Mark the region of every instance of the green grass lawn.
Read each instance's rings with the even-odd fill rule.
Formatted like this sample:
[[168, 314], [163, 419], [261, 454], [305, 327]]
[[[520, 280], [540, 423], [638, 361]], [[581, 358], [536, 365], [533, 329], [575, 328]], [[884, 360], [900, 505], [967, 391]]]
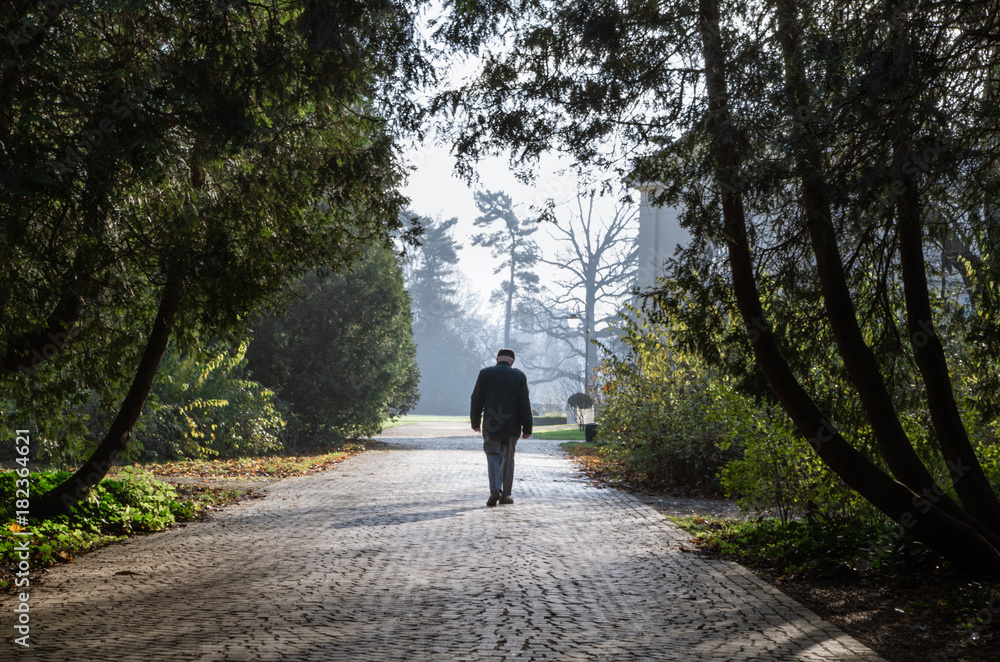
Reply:
[[[540, 439], [553, 440], [584, 441], [586, 433], [575, 425], [560, 425], [540, 426], [536, 427], [533, 436]], [[397, 421], [384, 424], [384, 429], [388, 429], [405, 424], [427, 422], [460, 422], [469, 423], [469, 417], [460, 415], [404, 415]]]
[[552, 440], [581, 441], [585, 441], [585, 431], [575, 426], [571, 427], [561, 426], [556, 429], [540, 429], [532, 435], [540, 439]]
[[384, 423], [384, 429], [388, 429], [394, 427], [405, 424], [423, 422], [468, 422], [470, 417], [461, 415], [408, 415], [401, 416], [397, 421]]

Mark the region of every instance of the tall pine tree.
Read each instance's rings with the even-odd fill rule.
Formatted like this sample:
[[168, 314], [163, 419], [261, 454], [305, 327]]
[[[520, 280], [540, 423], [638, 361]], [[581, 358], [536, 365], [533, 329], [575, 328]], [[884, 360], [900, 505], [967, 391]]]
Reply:
[[494, 269], [494, 274], [506, 276], [494, 294], [494, 300], [504, 302], [504, 347], [510, 347], [512, 322], [515, 299], [538, 293], [539, 278], [533, 269], [539, 258], [538, 248], [531, 236], [538, 230], [536, 222], [529, 219], [519, 219], [513, 208], [510, 196], [502, 192], [486, 191], [475, 192], [475, 202], [481, 214], [474, 222], [477, 227], [488, 228], [493, 231], [478, 234], [473, 237], [473, 244], [492, 249], [492, 257], [501, 259], [501, 263]]
[[423, 231], [420, 248], [413, 252], [408, 269], [408, 287], [413, 306], [413, 334], [417, 349], [417, 362], [420, 369], [420, 400], [414, 413], [458, 415], [468, 413], [468, 399], [478, 370], [481, 366], [479, 358], [472, 348], [471, 339], [463, 337], [459, 330], [466, 313], [459, 299], [457, 267], [461, 247], [451, 235], [458, 219], [452, 218], [446, 221], [421, 220]]

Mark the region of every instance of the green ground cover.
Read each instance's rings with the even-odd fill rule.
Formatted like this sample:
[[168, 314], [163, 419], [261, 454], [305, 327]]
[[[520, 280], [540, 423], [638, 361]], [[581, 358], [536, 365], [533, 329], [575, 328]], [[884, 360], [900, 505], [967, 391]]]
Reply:
[[568, 441], [559, 445], [560, 447], [567, 451], [572, 455], [577, 456], [584, 456], [596, 453], [598, 448], [597, 444], [593, 442], [579, 441]]
[[[20, 555], [15, 549], [25, 537], [19, 533], [29, 532], [30, 565], [33, 572], [58, 563], [69, 562], [78, 554], [130, 536], [162, 530], [177, 522], [199, 518], [208, 506], [246, 496], [246, 490], [239, 491], [220, 488], [182, 489], [155, 479], [151, 473], [139, 467], [126, 467], [117, 471], [117, 477], [106, 479], [93, 488], [88, 496], [74, 506], [71, 514], [39, 522], [15, 519], [15, 496], [19, 487], [24, 488], [15, 471], [0, 472], [0, 590], [9, 588]], [[43, 493], [70, 477], [67, 471], [38, 471], [27, 478], [31, 495]]]
[[553, 440], [580, 441], [584, 441], [585, 437], [585, 431], [580, 429], [576, 426], [569, 427], [563, 426], [551, 426], [555, 429], [548, 429], [550, 426], [535, 429], [533, 436], [540, 439]]
[[897, 570], [901, 563], [912, 562], [929, 553], [924, 546], [890, 526], [876, 527], [849, 520], [838, 521], [801, 519], [783, 522], [774, 518], [763, 518], [743, 521], [705, 517], [670, 517], [674, 523], [694, 535], [694, 542], [705, 550], [738, 558], [744, 565], [770, 567], [783, 574], [809, 573], [823, 575], [845, 571], [868, 572], [891, 567]]
[[[15, 516], [19, 489], [25, 488], [15, 470], [0, 470], [0, 591], [11, 591], [19, 557], [15, 548], [24, 537], [18, 533], [30, 532], [30, 562], [32, 574], [50, 565], [69, 562], [76, 556], [121, 539], [162, 530], [179, 522], [202, 519], [209, 509], [254, 496], [254, 491], [239, 485], [228, 485], [227, 481], [254, 482], [313, 473], [327, 469], [364, 447], [359, 445], [345, 447], [344, 451], [298, 456], [238, 458], [221, 460], [195, 460], [117, 467], [75, 507], [70, 515], [43, 521], [18, 522]], [[27, 478], [30, 495], [42, 494], [70, 476], [68, 471], [32, 471]]]

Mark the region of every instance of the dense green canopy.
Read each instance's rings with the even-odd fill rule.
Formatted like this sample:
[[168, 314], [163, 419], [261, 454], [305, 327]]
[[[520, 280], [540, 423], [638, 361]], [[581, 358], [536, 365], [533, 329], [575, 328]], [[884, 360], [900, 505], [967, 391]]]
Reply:
[[[748, 2], [744, 0], [620, 1], [484, 0], [453, 4], [438, 33], [460, 53], [486, 53], [480, 75], [439, 97], [437, 107], [455, 127], [455, 151], [469, 163], [485, 153], [511, 148], [516, 160], [532, 159], [552, 147], [632, 181], [663, 184], [662, 200], [684, 206], [683, 221], [694, 237], [662, 302], [684, 313], [689, 343], [740, 372], [754, 360], [758, 395], [765, 383], [821, 457], [845, 482], [902, 525], [967, 570], [1000, 572], [1000, 502], [977, 462], [975, 443], [992, 443], [988, 424], [999, 414], [997, 275], [1000, 270], [1000, 227], [995, 200], [1000, 189], [997, 16], [992, 2]], [[963, 273], [962, 289], [947, 297], [928, 287], [951, 245], [951, 264]], [[721, 345], [712, 341], [730, 328], [740, 330]], [[932, 460], [933, 472], [917, 454], [918, 446]], [[969, 435], [970, 423], [986, 435]]]
[[265, 305], [280, 300], [292, 280], [314, 267], [342, 267], [372, 243], [390, 244], [403, 200], [396, 190], [402, 175], [394, 139], [415, 120], [401, 93], [404, 83], [427, 75], [407, 8], [390, 0], [274, 0], [250, 4], [176, 0], [150, 4], [121, 1], [40, 4], [10, 0], [0, 9], [0, 138], [0, 310], [4, 419], [35, 427], [44, 443], [60, 443], [74, 404], [94, 393], [111, 407], [130, 391], [105, 441], [119, 449], [103, 454], [112, 459], [126, 442], [165, 344], [171, 335], [238, 336]]
[[344, 272], [325, 275], [310, 274], [300, 283], [301, 295], [280, 315], [267, 316], [257, 325], [247, 354], [250, 370], [257, 379], [271, 388], [290, 406], [306, 442], [314, 445], [377, 434], [386, 421], [408, 412], [417, 402], [419, 377], [413, 336], [409, 296], [405, 290], [399, 258], [389, 249], [380, 247], [367, 250], [362, 260]]

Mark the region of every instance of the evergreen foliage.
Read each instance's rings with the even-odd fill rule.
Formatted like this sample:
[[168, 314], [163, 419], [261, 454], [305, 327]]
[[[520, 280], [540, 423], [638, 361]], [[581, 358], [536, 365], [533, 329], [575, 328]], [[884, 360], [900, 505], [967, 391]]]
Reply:
[[401, 166], [395, 144], [400, 132], [416, 128], [415, 108], [399, 93], [429, 77], [408, 5], [390, 0], [298, 0], [240, 4], [176, 0], [140, 6], [129, 1], [3, 4], [0, 15], [0, 155], [0, 357], [0, 381], [7, 420], [32, 428], [33, 436], [53, 457], [62, 449], [78, 452], [92, 431], [78, 413], [88, 403], [103, 412], [112, 411], [100, 443], [76, 476], [34, 504], [38, 517], [62, 512], [85, 494], [127, 448], [160, 361], [172, 339], [183, 352], [199, 338], [214, 338], [235, 347], [263, 308], [280, 306], [296, 279], [317, 268], [342, 268], [373, 244], [389, 245], [399, 226]]
[[473, 348], [470, 338], [464, 337], [463, 330], [472, 311], [464, 309], [459, 297], [456, 270], [460, 246], [451, 235], [458, 218], [442, 221], [423, 220], [419, 247], [410, 251], [407, 275], [407, 288], [413, 302], [413, 333], [420, 376], [420, 401], [414, 409], [415, 413], [450, 415], [467, 415], [471, 390], [482, 362]]
[[[740, 321], [736, 352], [750, 350], [765, 382], [802, 437], [842, 480], [885, 514], [968, 573], [1000, 573], [1000, 500], [976, 452], [975, 415], [996, 420], [1000, 324], [994, 295], [1000, 243], [996, 206], [1000, 153], [995, 136], [1000, 119], [995, 13], [988, 2], [843, 2], [683, 0], [660, 3], [493, 1], [455, 5], [437, 33], [459, 52], [478, 52], [500, 44], [475, 77], [438, 97], [437, 109], [453, 121], [456, 153], [470, 160], [503, 146], [528, 163], [552, 147], [568, 150], [579, 163], [612, 167], [632, 181], [663, 183], [660, 201], [684, 206], [682, 222], [695, 239], [676, 263], [674, 292], [701, 304], [708, 321], [731, 301]], [[961, 302], [967, 324], [953, 325], [935, 309], [928, 282], [937, 269], [926, 257], [958, 243], [965, 286]], [[968, 405], [960, 397], [955, 346], [964, 344], [974, 356], [981, 405]], [[922, 403], [914, 417], [895, 398], [900, 380], [915, 366], [918, 374], [909, 397]], [[604, 146], [611, 142], [641, 153], [627, 165]], [[923, 451], [931, 448], [948, 470], [940, 477]], [[839, 393], [818, 388], [841, 376]], [[851, 429], [861, 414], [866, 428]]]
[[324, 446], [346, 439], [371, 436], [380, 431], [383, 423], [407, 412], [417, 403], [419, 377], [411, 328], [410, 300], [404, 288], [401, 269], [397, 256], [389, 249], [372, 247], [352, 269], [328, 274], [310, 274], [300, 284], [300, 296], [280, 315], [267, 316], [257, 324], [248, 352], [249, 366], [254, 377], [277, 393], [287, 404], [304, 444]]

